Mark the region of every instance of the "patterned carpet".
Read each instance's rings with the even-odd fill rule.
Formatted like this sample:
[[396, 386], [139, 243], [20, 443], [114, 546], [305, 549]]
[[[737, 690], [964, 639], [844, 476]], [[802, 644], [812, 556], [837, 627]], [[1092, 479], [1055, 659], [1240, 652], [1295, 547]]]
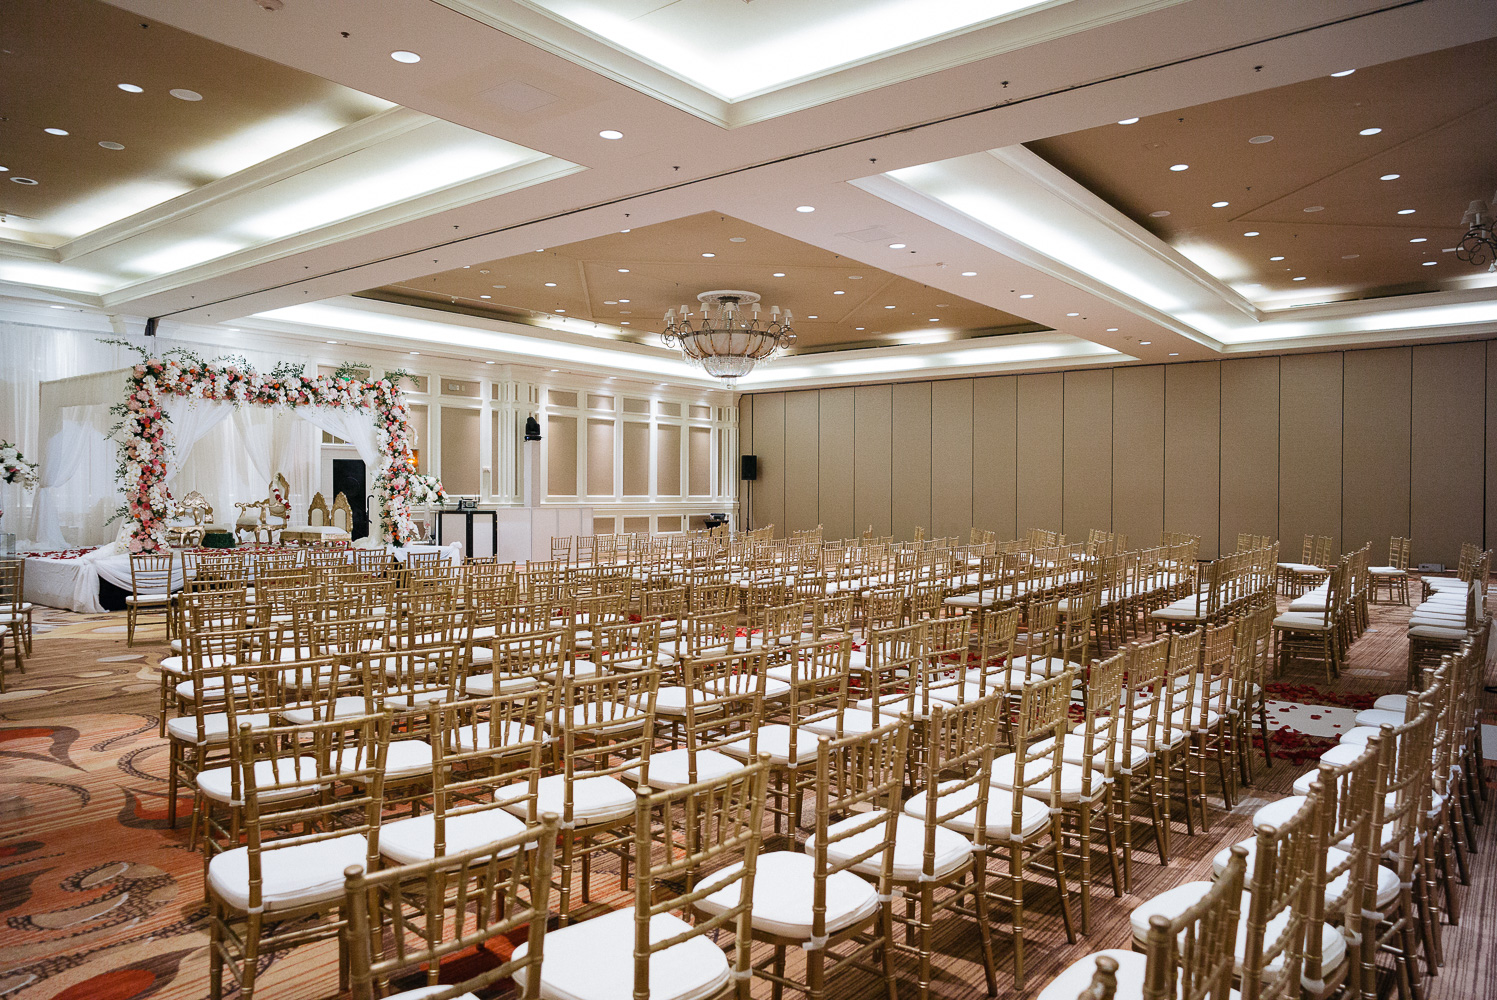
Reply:
[[[202, 856], [186, 846], [186, 822], [175, 832], [165, 828], [166, 743], [156, 737], [157, 685], [154, 665], [169, 652], [158, 627], [127, 648], [123, 614], [84, 615], [39, 609], [34, 653], [24, 675], [8, 674], [8, 691], [0, 695], [0, 938], [0, 998], [81, 1000], [197, 1000], [208, 993]], [[267, 958], [257, 995], [276, 1000], [321, 1000], [336, 995], [335, 954], [330, 943]], [[1354, 666], [1322, 703], [1342, 705], [1393, 689], [1401, 672], [1394, 634], [1407, 609], [1375, 609], [1373, 618], [1387, 630], [1373, 657], [1354, 656]], [[1276, 755], [1312, 760], [1335, 737], [1294, 729], [1274, 732]], [[1312, 677], [1290, 677], [1270, 695], [1314, 710]], [[190, 814], [190, 797], [185, 797], [182, 814]]]

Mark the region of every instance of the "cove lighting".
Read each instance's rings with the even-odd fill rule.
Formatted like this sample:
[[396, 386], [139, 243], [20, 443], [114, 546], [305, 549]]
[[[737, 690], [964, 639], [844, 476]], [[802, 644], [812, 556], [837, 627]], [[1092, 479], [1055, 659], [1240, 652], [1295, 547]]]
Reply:
[[599, 132], [599, 137], [608, 140], [618, 140], [623, 138], [623, 133], [617, 130], [610, 129], [606, 129]]
[[390, 53], [390, 56], [393, 60], [403, 64], [414, 64], [421, 61], [421, 56], [413, 51], [405, 50], [395, 50]]

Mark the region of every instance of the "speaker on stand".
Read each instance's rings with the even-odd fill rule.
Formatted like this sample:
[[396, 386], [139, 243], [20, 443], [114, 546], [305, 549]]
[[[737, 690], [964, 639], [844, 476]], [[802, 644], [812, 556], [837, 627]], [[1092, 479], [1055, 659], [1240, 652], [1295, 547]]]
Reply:
[[[740, 479], [745, 483], [751, 483], [757, 479], [757, 455], [745, 454], [740, 457]], [[745, 501], [745, 525], [743, 530], [752, 530], [751, 499], [751, 488], [746, 487], [744, 495]]]

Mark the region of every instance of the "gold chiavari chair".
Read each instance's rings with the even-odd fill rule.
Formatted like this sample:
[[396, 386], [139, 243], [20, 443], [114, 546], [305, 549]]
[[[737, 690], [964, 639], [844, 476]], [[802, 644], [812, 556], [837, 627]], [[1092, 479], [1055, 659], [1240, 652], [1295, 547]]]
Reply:
[[1171, 634], [1168, 661], [1156, 748], [1162, 773], [1167, 837], [1171, 818], [1171, 798], [1174, 787], [1179, 787], [1184, 808], [1187, 834], [1195, 835], [1195, 813], [1199, 808], [1203, 824], [1207, 822], [1203, 780], [1193, 780], [1193, 736], [1189, 716], [1196, 703], [1203, 629], [1199, 626], [1189, 632]]
[[1228, 864], [1196, 902], [1172, 919], [1156, 913], [1150, 920], [1143, 954], [1125, 949], [1110, 949], [1090, 954], [1069, 965], [1037, 995], [1036, 1000], [1092, 1000], [1113, 996], [1151, 1000], [1227, 1000], [1232, 994], [1235, 954], [1247, 860], [1246, 848], [1234, 847]]
[[[590, 996], [630, 983], [636, 1000], [689, 997], [699, 1000], [714, 1000], [731, 995], [749, 1000], [752, 976], [751, 953], [753, 934], [750, 915], [761, 836], [766, 768], [760, 763], [687, 786], [657, 791], [642, 786], [637, 792], [634, 817], [635, 855], [639, 866], [634, 905], [549, 932], [539, 976], [541, 996]], [[693, 924], [675, 915], [710, 895], [734, 900], [724, 910]], [[720, 927], [732, 930], [733, 960], [731, 964], [714, 939]], [[520, 968], [517, 985], [528, 989], [528, 973]], [[742, 865], [730, 874], [722, 870], [735, 859]], [[513, 952], [518, 960], [528, 951], [524, 943]], [[629, 925], [633, 924], [632, 949], [619, 943], [630, 940]]]
[[[1064, 739], [1074, 675], [1069, 671], [1024, 686], [1014, 727], [1015, 757], [1005, 768], [995, 763], [994, 770], [1005, 779], [998, 792], [1007, 792], [1011, 802], [1011, 823], [1003, 835], [996, 824], [990, 824], [989, 833], [995, 861], [1006, 854], [1007, 869], [995, 878], [990, 898], [1009, 908], [1016, 988], [1023, 988], [1025, 974], [1026, 884], [1029, 870], [1046, 871], [1055, 879], [1067, 941], [1075, 943], [1075, 931], [1063, 853], [1062, 815], [1058, 808], [1052, 811], [1046, 803], [1060, 800], [1062, 791]], [[1042, 860], [1048, 855], [1052, 863], [1049, 869], [1042, 868]]]
[[1230, 622], [1207, 626], [1201, 635], [1199, 668], [1190, 701], [1169, 716], [1170, 727], [1189, 730], [1191, 740], [1188, 779], [1196, 783], [1193, 796], [1201, 803], [1203, 831], [1211, 829], [1206, 803], [1207, 763], [1214, 758], [1224, 804], [1229, 811], [1234, 803], [1236, 770], [1228, 758], [1231, 750], [1231, 721], [1228, 710], [1232, 701], [1235, 672], [1235, 623]]
[[[213, 854], [206, 869], [210, 969], [209, 998], [219, 1000], [223, 995], [223, 973], [227, 966], [244, 1000], [252, 1000], [263, 956], [319, 940], [342, 939], [347, 925], [340, 912], [343, 899], [343, 874], [351, 865], [372, 871], [378, 859], [385, 748], [390, 737], [389, 713], [306, 725], [253, 729], [244, 721], [235, 736], [243, 783], [245, 844]], [[334, 773], [327, 761], [358, 745], [366, 746], [365, 768]], [[262, 792], [259, 776], [267, 770], [277, 778], [274, 785]]]
[[[759, 855], [750, 913], [756, 942], [773, 946], [773, 955], [754, 966], [754, 974], [779, 989], [787, 985], [819, 1000], [825, 996], [828, 981], [855, 968], [884, 975], [891, 999], [896, 995], [892, 938], [893, 871], [908, 726], [897, 721], [870, 732], [834, 741], [825, 735], [808, 742], [804, 762], [816, 805], [812, 834], [802, 850], [789, 849]], [[725, 912], [738, 900], [736, 887], [717, 891], [696, 903], [697, 912], [711, 917]], [[804, 982], [786, 977], [785, 960], [788, 948], [800, 948], [805, 954]], [[868, 962], [881, 955], [882, 967], [876, 970]], [[736, 865], [723, 870], [732, 876]]]
[[1376, 602], [1379, 592], [1385, 592], [1389, 602], [1396, 602], [1405, 605], [1409, 604], [1409, 582], [1408, 565], [1411, 552], [1411, 538], [1390, 537], [1388, 565], [1368, 567], [1370, 580], [1370, 599]]
[[474, 647], [469, 670], [455, 675], [449, 698], [454, 699], [528, 690], [537, 687], [548, 687], [556, 694], [552, 701], [559, 703], [561, 677], [570, 675], [573, 655], [568, 634], [562, 630], [509, 633], [494, 636], [483, 646]]
[[[190, 643], [187, 638], [199, 631], [239, 631], [249, 627], [250, 608], [243, 588], [221, 589], [212, 584], [203, 588], [199, 581], [191, 580], [180, 593], [176, 611], [179, 619], [175, 643], [190, 651]], [[158, 665], [160, 673], [160, 703], [159, 736], [166, 738], [168, 718], [184, 714], [192, 703], [193, 690], [190, 652], [178, 652], [162, 659]]]
[[[515, 834], [415, 864], [391, 867], [366, 875], [361, 866], [345, 868], [344, 897], [352, 1000], [373, 1000], [420, 977], [427, 987], [403, 993], [409, 999], [417, 995], [466, 997], [514, 977], [523, 968], [528, 987], [519, 994], [520, 1000], [539, 1000], [539, 968], [543, 958], [558, 821], [555, 814], [544, 814], [539, 822]], [[527, 946], [525, 954], [482, 969], [447, 989], [437, 988], [443, 960], [480, 948], [491, 940], [517, 937], [523, 932]]]
[[32, 606], [24, 597], [24, 578], [25, 560], [21, 558], [0, 561], [0, 692], [4, 692], [4, 641], [7, 636], [12, 643], [12, 662], [18, 672], [25, 673], [23, 655], [30, 655], [32, 644]]
[[652, 753], [648, 758], [622, 774], [624, 780], [657, 789], [673, 788], [720, 776], [744, 765], [724, 749], [732, 743], [736, 752], [746, 745], [747, 759], [758, 761], [757, 736], [762, 719], [765, 678], [762, 651], [689, 658], [682, 663], [682, 687], [668, 692], [664, 686], [655, 700], [657, 716], [662, 698], [679, 695], [683, 702], [680, 727], [684, 745]]
[[1115, 798], [1122, 828], [1124, 885], [1132, 891], [1132, 855], [1136, 822], [1134, 806], [1145, 804], [1161, 866], [1168, 863], [1169, 831], [1169, 804], [1168, 771], [1159, 753], [1160, 740], [1177, 733], [1177, 742], [1184, 739], [1183, 731], [1169, 729], [1164, 711], [1169, 702], [1167, 692], [1170, 638], [1167, 634], [1151, 642], [1135, 644], [1126, 648], [1126, 686], [1114, 773], [1117, 786]]
[[[131, 578], [131, 593], [125, 597], [127, 614], [127, 646], [132, 646], [136, 629], [142, 622], [143, 616], [160, 615], [168, 640], [174, 637], [174, 621], [171, 610], [173, 588], [176, 578], [176, 560], [172, 554], [131, 553], [129, 559]], [[17, 642], [16, 667], [21, 669], [20, 644]]]
[[380, 837], [380, 854], [388, 863], [412, 865], [454, 851], [460, 852], [517, 833], [536, 821], [538, 787], [547, 741], [546, 729], [549, 690], [540, 689], [450, 702], [431, 702], [425, 706], [432, 749], [430, 811], [384, 824]]
[[833, 711], [819, 713], [804, 720], [803, 727], [812, 732], [840, 738], [850, 732], [868, 732], [906, 710], [914, 715], [916, 698], [920, 699], [922, 709], [928, 710], [928, 689], [923, 682], [926, 669], [925, 648], [926, 622], [892, 628], [867, 630], [864, 648], [849, 651], [849, 672], [857, 680], [865, 696], [858, 700], [850, 688], [845, 700]]

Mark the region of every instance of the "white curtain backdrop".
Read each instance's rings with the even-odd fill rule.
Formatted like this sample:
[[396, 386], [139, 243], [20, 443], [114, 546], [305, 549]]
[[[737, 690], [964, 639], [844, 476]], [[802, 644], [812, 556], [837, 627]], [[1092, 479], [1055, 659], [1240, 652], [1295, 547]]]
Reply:
[[106, 523], [121, 500], [114, 481], [117, 463], [117, 446], [105, 436], [115, 420], [108, 407], [100, 404], [61, 407], [58, 414], [59, 428], [41, 448], [40, 485], [34, 495], [30, 534], [36, 548], [48, 550], [97, 545], [111, 540], [116, 528]]
[[191, 454], [195, 445], [217, 425], [231, 417], [234, 412], [234, 405], [226, 402], [190, 399], [183, 397], [170, 397], [163, 402], [163, 409], [171, 422], [174, 444], [167, 457], [164, 480], [169, 486], [185, 459]]
[[293, 416], [293, 411], [260, 405], [216, 403], [230, 411], [226, 419], [211, 428], [187, 454], [178, 453], [179, 471], [169, 484], [178, 500], [193, 490], [202, 492], [214, 509], [213, 523], [229, 527], [238, 516], [234, 503], [260, 500], [268, 496], [268, 486], [276, 472], [285, 475], [290, 487], [291, 524], [302, 523], [314, 484], [319, 479], [316, 463], [316, 429]]
[[380, 518], [378, 504], [370, 487], [381, 459], [378, 447], [373, 415], [367, 411], [318, 406], [304, 406], [294, 409], [295, 414], [315, 427], [345, 441], [353, 447], [365, 465], [366, 488], [369, 534], [376, 539], [383, 538], [383, 525]]

